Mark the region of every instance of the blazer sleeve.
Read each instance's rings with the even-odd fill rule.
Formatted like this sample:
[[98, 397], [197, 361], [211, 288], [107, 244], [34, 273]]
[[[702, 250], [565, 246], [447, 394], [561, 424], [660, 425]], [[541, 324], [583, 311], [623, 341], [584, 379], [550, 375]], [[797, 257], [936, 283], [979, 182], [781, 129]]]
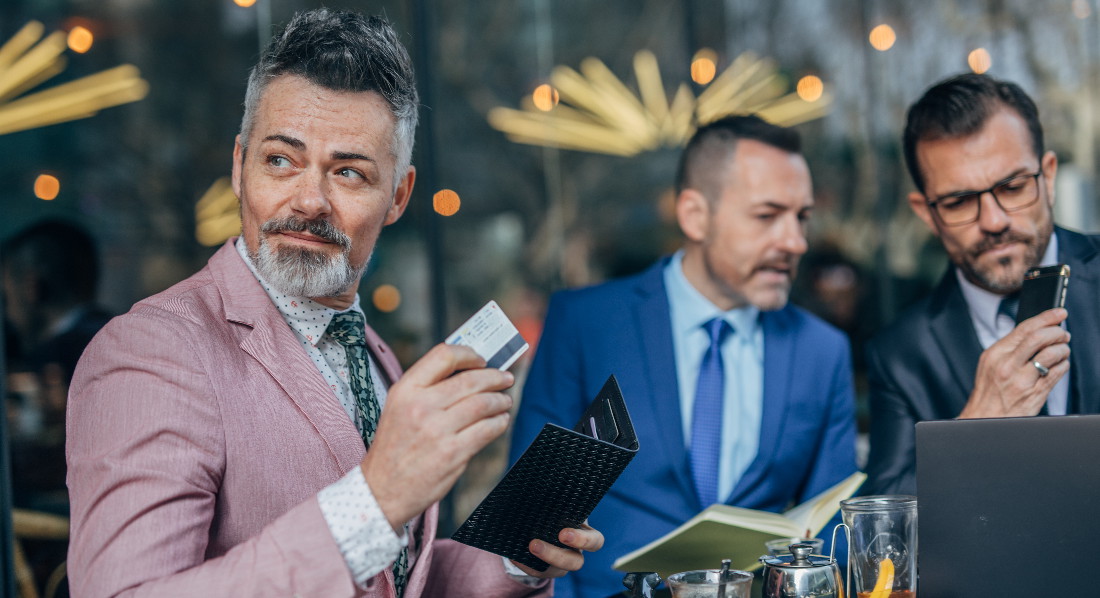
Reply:
[[827, 405], [820, 444], [817, 448], [815, 462], [798, 502], [810, 499], [849, 476], [857, 470], [855, 452], [856, 437], [855, 424], [855, 400], [852, 374], [850, 345], [846, 338], [839, 336], [833, 348], [835, 358], [826, 396]]
[[909, 407], [909, 399], [892, 376], [887, 365], [887, 358], [874, 341], [868, 347], [868, 372], [870, 395], [870, 452], [867, 467], [868, 478], [859, 494], [916, 494], [915, 426], [918, 421]]
[[314, 496], [264, 527], [262, 531], [217, 558], [206, 559], [224, 464], [225, 447], [216, 396], [206, 374], [205, 354], [195, 341], [203, 333], [200, 325], [155, 309], [147, 309], [113, 320], [91, 344], [78, 367], [69, 399], [67, 453], [72, 522], [68, 567], [73, 596], [92, 598], [111, 596], [352, 596], [355, 592], [352, 578], [326, 525]]

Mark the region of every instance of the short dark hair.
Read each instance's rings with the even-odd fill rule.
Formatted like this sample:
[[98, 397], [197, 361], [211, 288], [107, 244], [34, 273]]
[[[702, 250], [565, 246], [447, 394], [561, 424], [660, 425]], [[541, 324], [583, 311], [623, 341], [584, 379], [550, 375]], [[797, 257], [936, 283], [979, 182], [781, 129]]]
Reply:
[[366, 17], [354, 12], [322, 8], [296, 14], [275, 36], [257, 63], [250, 72], [240, 133], [242, 147], [247, 148], [248, 139], [261, 95], [268, 84], [276, 77], [287, 74], [302, 76], [317, 85], [332, 90], [357, 92], [376, 91], [387, 101], [396, 120], [393, 148], [399, 176], [410, 164], [418, 113], [418, 96], [411, 61], [397, 34], [386, 20], [378, 16]]
[[903, 147], [906, 163], [914, 183], [922, 194], [925, 190], [925, 181], [917, 160], [916, 149], [918, 142], [963, 137], [977, 133], [996, 112], [1003, 108], [1013, 109], [1025, 122], [1032, 137], [1032, 146], [1037, 158], [1041, 158], [1044, 152], [1043, 133], [1035, 103], [1018, 85], [982, 74], [967, 73], [946, 79], [929, 88], [920, 99], [909, 108], [903, 138]]
[[94, 301], [100, 273], [96, 243], [92, 237], [84, 228], [64, 220], [49, 219], [39, 222], [15, 234], [4, 243], [2, 250], [4, 268], [20, 277], [31, 272], [39, 286], [43, 307], [69, 306]]
[[736, 149], [737, 143], [742, 140], [754, 140], [793, 154], [801, 153], [801, 137], [795, 130], [770, 123], [755, 115], [732, 115], [711, 122], [699, 128], [690, 139], [681, 155], [675, 182], [676, 192], [680, 192], [687, 188], [699, 189], [710, 201], [715, 201], [717, 191], [714, 187], [714, 176], [726, 167], [726, 162]]

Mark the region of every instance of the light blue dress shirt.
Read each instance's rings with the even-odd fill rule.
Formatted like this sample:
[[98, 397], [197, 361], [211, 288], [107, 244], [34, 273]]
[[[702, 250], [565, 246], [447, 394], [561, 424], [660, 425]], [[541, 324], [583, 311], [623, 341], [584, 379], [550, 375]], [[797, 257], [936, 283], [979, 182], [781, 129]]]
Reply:
[[[956, 275], [963, 295], [968, 305], [971, 318], [982, 348], [987, 349], [1014, 329], [1016, 324], [1012, 318], [998, 312], [1000, 303], [1003, 297], [980, 288], [967, 280], [960, 270], [956, 268]], [[1067, 415], [1071, 371], [1061, 378], [1048, 396], [1046, 404], [1048, 415]], [[1056, 235], [1051, 235], [1047, 248], [1040, 262], [1040, 267], [1058, 264], [1058, 240]], [[1065, 329], [1065, 321], [1061, 326]]]
[[702, 295], [684, 276], [682, 267], [683, 251], [673, 256], [664, 270], [664, 279], [670, 307], [670, 316], [685, 447], [690, 448], [693, 410], [697, 380], [701, 363], [710, 341], [703, 324], [721, 315], [731, 326], [734, 332], [726, 335], [721, 347], [724, 377], [724, 399], [722, 419], [722, 436], [719, 469], [718, 494], [724, 502], [756, 456], [759, 442], [763, 397], [763, 332], [759, 322], [759, 309], [750, 306], [724, 312]]

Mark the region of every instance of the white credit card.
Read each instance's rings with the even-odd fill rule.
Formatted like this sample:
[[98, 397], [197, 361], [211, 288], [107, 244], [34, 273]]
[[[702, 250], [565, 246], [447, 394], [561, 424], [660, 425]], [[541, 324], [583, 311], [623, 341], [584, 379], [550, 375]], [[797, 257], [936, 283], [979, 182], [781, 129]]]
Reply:
[[514, 325], [503, 312], [495, 301], [491, 300], [480, 309], [445, 340], [446, 344], [468, 346], [485, 359], [488, 367], [504, 370], [511, 366], [529, 347]]

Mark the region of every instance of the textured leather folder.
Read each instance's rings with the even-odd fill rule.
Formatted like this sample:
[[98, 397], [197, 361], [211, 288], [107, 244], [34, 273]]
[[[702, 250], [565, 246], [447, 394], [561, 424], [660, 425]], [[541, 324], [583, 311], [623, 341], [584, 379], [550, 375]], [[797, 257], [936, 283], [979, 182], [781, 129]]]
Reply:
[[528, 551], [527, 546], [535, 538], [560, 546], [557, 536], [561, 529], [582, 524], [637, 452], [638, 442], [617, 382], [612, 375], [572, 430], [548, 423], [498, 484], [452, 536], [454, 540], [512, 559], [539, 571], [545, 570], [548, 565]]

